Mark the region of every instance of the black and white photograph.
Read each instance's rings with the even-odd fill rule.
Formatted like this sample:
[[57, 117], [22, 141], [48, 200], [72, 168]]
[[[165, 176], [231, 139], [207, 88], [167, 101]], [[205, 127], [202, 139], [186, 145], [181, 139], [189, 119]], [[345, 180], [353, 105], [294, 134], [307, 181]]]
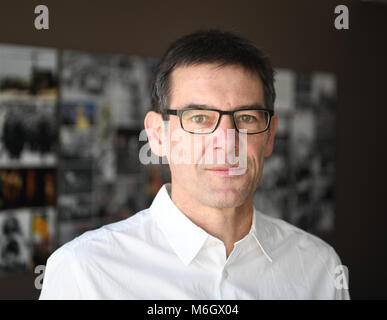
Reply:
[[35, 47], [16, 45], [0, 44], [0, 100], [11, 100], [15, 98], [34, 96], [48, 99], [57, 97], [58, 89], [58, 61], [57, 50], [49, 48]]
[[91, 219], [93, 215], [93, 200], [92, 193], [77, 193], [73, 194], [60, 194], [58, 198], [58, 206], [60, 214], [59, 218], [61, 222], [62, 221], [70, 220]]
[[111, 77], [107, 91], [108, 96], [113, 106], [113, 113], [114, 123], [120, 127], [124, 126], [141, 127], [145, 114], [150, 108], [150, 100], [148, 86], [148, 71], [145, 58], [137, 57], [132, 57], [119, 55], [117, 56], [112, 56], [112, 68]]
[[64, 50], [61, 55], [62, 63], [60, 78], [61, 80], [61, 93], [65, 100], [70, 99], [84, 99], [95, 100], [103, 96], [106, 92], [106, 86], [110, 76], [110, 68], [111, 60], [108, 54], [87, 53], [83, 52], [68, 50]]
[[60, 129], [60, 136], [61, 158], [65, 160], [89, 159], [93, 159], [96, 143], [95, 130], [92, 128], [82, 130], [72, 126], [62, 126]]
[[4, 167], [11, 166], [15, 167], [28, 166], [54, 166], [57, 160], [56, 154], [57, 148], [57, 133], [56, 114], [58, 98], [58, 52], [54, 49], [24, 46], [8, 45], [0, 44], [0, 166]]
[[0, 275], [3, 276], [10, 273], [18, 273], [25, 272], [31, 268], [31, 216], [29, 210], [25, 209], [14, 210], [0, 211]]
[[60, 171], [59, 176], [60, 180], [59, 189], [60, 195], [65, 194], [91, 193], [93, 188], [93, 162], [89, 160], [76, 160], [72, 161], [63, 162], [63, 166]]
[[18, 100], [16, 99], [4, 101], [0, 101], [0, 166], [5, 167], [54, 166], [57, 161], [57, 154], [58, 142], [57, 144], [56, 106], [51, 102], [47, 102], [41, 99], [32, 98], [30, 99]]

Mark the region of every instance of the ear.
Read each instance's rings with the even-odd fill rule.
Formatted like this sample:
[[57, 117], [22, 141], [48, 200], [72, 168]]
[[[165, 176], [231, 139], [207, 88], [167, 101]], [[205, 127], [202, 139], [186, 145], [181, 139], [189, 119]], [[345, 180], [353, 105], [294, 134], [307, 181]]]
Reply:
[[164, 142], [166, 141], [164, 134], [165, 133], [164, 128], [164, 123], [161, 114], [154, 111], [149, 111], [146, 115], [144, 121], [144, 126], [146, 130], [148, 138], [149, 143], [152, 151], [156, 156], [162, 157], [166, 155]]
[[265, 153], [264, 156], [267, 157], [271, 155], [273, 151], [274, 144], [274, 140], [275, 136], [278, 126], [278, 118], [277, 114], [274, 114], [271, 119], [269, 130], [267, 132], [268, 135], [265, 149]]

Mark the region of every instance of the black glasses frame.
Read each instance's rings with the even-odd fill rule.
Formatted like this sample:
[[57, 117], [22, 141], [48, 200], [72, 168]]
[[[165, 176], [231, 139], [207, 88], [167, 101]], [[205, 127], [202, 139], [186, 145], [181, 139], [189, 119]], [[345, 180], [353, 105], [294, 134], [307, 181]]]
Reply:
[[[257, 134], [262, 133], [268, 130], [270, 126], [272, 116], [274, 115], [274, 111], [269, 109], [263, 108], [243, 108], [231, 111], [226, 111], [215, 109], [209, 108], [191, 107], [193, 108], [177, 109], [166, 109], [166, 113], [170, 115], [176, 115], [179, 117], [181, 128], [185, 131], [192, 134], [210, 134], [215, 132], [220, 122], [223, 115], [231, 115], [235, 130], [239, 133], [239, 129], [238, 129], [236, 124], [234, 115], [236, 112], [248, 110], [253, 110], [264, 111], [268, 112], [269, 118], [265, 129], [257, 132], [247, 132], [244, 134]], [[219, 113], [218, 120], [214, 129], [210, 132], [200, 133], [202, 132], [194, 132], [187, 130], [183, 127], [182, 118], [182, 113], [189, 110], [202, 110], [215, 111]]]

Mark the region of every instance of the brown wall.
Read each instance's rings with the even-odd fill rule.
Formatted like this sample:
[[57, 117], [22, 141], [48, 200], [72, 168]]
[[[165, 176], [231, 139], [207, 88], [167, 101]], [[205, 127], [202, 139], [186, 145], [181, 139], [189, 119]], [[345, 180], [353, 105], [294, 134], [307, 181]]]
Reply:
[[[182, 34], [206, 27], [219, 27], [239, 32], [252, 40], [268, 53], [276, 67], [290, 68], [301, 71], [329, 71], [337, 74], [339, 99], [337, 117], [336, 233], [331, 243], [349, 268], [351, 293], [353, 298], [387, 298], [387, 251], [384, 246], [387, 242], [387, 211], [384, 206], [386, 169], [385, 140], [387, 124], [386, 84], [385, 80], [387, 69], [387, 6], [362, 3], [358, 0], [348, 1], [312, 0], [200, 1], [164, 0], [160, 1], [138, 0], [27, 1], [2, 0], [0, 4], [0, 43], [14, 43], [134, 55], [155, 56], [161, 55], [169, 43]], [[34, 275], [0, 278], [0, 298], [36, 298], [39, 293], [33, 286]], [[36, 31], [33, 25], [34, 7], [38, 4], [47, 4], [50, 10], [50, 31]], [[350, 30], [339, 30], [334, 29], [334, 7], [339, 4], [345, 4], [349, 7]]]

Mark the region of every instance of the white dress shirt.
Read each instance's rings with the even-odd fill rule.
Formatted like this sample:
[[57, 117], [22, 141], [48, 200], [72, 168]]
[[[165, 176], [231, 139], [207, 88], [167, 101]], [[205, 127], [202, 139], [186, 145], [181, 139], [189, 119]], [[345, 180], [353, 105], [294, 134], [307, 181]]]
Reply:
[[170, 184], [166, 184], [159, 191], [150, 207], [125, 220], [102, 227], [96, 230], [87, 232], [66, 244], [54, 252], [48, 260], [40, 299], [349, 299], [348, 289], [337, 289], [336, 267], [342, 263], [333, 248], [320, 239], [281, 220], [265, 216], [254, 208], [253, 222], [249, 233], [242, 239], [236, 242], [230, 255], [226, 259], [226, 250], [222, 241], [210, 235], [191, 221], [175, 206], [170, 197]]

